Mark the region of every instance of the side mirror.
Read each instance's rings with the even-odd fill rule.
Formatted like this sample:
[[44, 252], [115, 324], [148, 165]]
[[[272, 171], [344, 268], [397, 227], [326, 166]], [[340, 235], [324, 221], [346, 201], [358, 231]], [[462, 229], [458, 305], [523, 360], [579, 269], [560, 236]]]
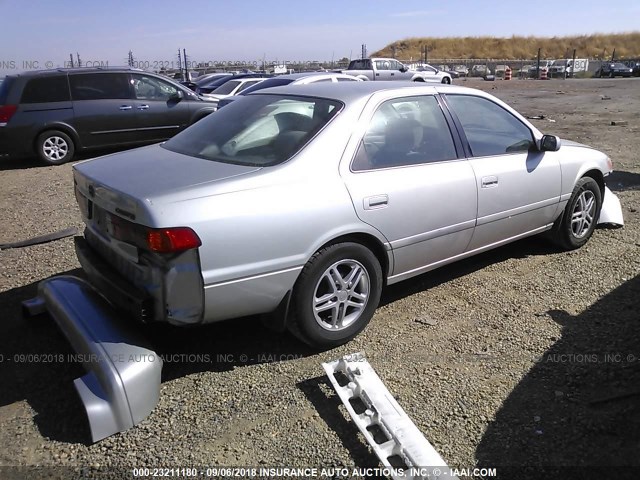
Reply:
[[178, 101], [184, 98], [184, 94], [181, 90], [177, 90], [177, 92], [172, 95], [171, 94], [170, 100], [174, 101]]
[[543, 136], [540, 142], [540, 151], [558, 151], [561, 146], [561, 141], [559, 137], [552, 135], [543, 135]]
[[407, 68], [404, 66], [403, 66], [399, 68], [399, 71], [403, 73], [407, 71]]

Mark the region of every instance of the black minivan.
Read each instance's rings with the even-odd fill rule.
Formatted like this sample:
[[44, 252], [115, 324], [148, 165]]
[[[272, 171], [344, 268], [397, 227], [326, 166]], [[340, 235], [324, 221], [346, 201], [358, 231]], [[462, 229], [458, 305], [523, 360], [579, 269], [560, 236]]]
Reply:
[[133, 68], [78, 68], [35, 71], [7, 76], [0, 85], [0, 156], [20, 157], [34, 155], [50, 165], [58, 165], [71, 160], [77, 151], [94, 148], [121, 146], [126, 147], [164, 141], [215, 110], [215, 105], [203, 99], [185, 87], [165, 77]]

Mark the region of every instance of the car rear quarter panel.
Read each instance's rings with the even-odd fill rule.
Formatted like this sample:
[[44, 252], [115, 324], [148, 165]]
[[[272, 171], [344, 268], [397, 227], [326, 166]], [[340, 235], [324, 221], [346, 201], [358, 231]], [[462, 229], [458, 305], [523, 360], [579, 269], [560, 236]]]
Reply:
[[215, 185], [205, 185], [193, 188], [189, 195], [181, 199], [174, 195], [149, 200], [147, 207], [156, 225], [165, 222], [192, 227], [201, 239], [200, 257], [205, 289], [205, 323], [246, 315], [266, 313], [275, 309], [288, 291], [292, 289], [302, 268], [319, 248], [337, 238], [354, 233], [367, 234], [384, 246], [387, 240], [374, 228], [360, 221], [355, 213], [351, 199], [338, 171], [339, 160], [351, 133], [348, 111], [342, 119], [336, 119], [294, 158], [283, 164]]

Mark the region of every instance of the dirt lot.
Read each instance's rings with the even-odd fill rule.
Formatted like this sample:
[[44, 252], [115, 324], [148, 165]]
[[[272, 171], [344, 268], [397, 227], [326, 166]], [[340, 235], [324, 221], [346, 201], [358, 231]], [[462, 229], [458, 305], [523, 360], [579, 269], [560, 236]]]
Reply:
[[[537, 238], [522, 241], [388, 288], [373, 321], [363, 334], [342, 348], [320, 353], [312, 352], [290, 336], [271, 333], [252, 317], [192, 331], [158, 327], [143, 329], [159, 353], [176, 360], [165, 363], [160, 404], [139, 427], [91, 445], [84, 413], [71, 382], [83, 373], [80, 365], [65, 360], [72, 350], [49, 318], [21, 319], [20, 302], [35, 295], [38, 280], [77, 269], [71, 238], [26, 248], [0, 251], [0, 466], [32, 465], [104, 468], [219, 466], [359, 467], [379, 465], [329, 385], [319, 363], [362, 350], [390, 390], [451, 467], [497, 467], [500, 478], [526, 478], [522, 466], [605, 466], [603, 478], [640, 478], [640, 172], [640, 79], [590, 80], [457, 82], [490, 91], [528, 116], [545, 115], [534, 123], [543, 131], [595, 146], [612, 157], [616, 171], [607, 183], [622, 201], [626, 223], [625, 229], [598, 229], [586, 248], [565, 254]], [[0, 243], [19, 240], [81, 224], [72, 193], [71, 166], [41, 167], [32, 162], [0, 162]], [[566, 478], [579, 470], [549, 468], [546, 478]], [[18, 473], [15, 469], [0, 469], [0, 478]], [[46, 354], [62, 354], [63, 361], [52, 361]], [[200, 354], [196, 362], [177, 354]], [[629, 122], [627, 126], [611, 126], [617, 119]]]

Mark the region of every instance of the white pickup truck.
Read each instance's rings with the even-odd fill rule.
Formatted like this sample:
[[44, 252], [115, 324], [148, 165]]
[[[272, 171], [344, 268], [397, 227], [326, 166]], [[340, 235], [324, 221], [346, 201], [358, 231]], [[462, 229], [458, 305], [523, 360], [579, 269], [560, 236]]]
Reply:
[[389, 58], [369, 58], [365, 59], [352, 60], [346, 70], [342, 70], [341, 73], [352, 75], [363, 80], [401, 80], [419, 82], [434, 82], [446, 84], [451, 84], [451, 75], [447, 73], [431, 67], [422, 69], [422, 71], [411, 70], [399, 61]]

